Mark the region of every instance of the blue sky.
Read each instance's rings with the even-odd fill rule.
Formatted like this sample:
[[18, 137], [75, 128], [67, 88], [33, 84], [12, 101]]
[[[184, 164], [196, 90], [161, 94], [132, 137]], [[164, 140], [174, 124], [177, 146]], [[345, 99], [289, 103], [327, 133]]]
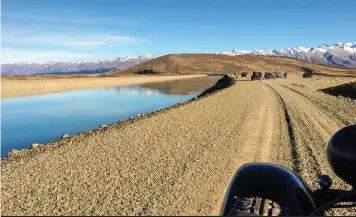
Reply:
[[46, 61], [97, 60], [122, 56], [134, 56], [148, 54], [188, 53], [227, 51], [234, 49], [243, 50], [284, 48], [301, 46], [310, 47], [339, 42], [356, 41], [356, 0], [315, 0], [311, 1], [291, 0], [191, 0], [62, 0], [2, 0], [2, 63], [24, 61], [35, 62]]

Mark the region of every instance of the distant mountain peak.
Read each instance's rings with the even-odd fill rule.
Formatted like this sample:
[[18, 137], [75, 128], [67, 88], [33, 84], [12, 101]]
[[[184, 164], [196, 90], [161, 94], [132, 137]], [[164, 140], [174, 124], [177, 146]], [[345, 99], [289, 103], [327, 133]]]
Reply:
[[154, 55], [151, 54], [147, 55], [143, 55], [135, 57], [134, 56], [120, 57], [116, 57], [109, 59], [89, 61], [82, 61], [80, 60], [64, 62], [59, 61], [39, 62], [23, 62], [7, 64], [2, 64], [2, 74], [6, 75], [26, 75], [31, 74], [54, 73], [76, 72], [87, 71], [95, 71], [99, 69], [106, 69], [110, 72], [114, 67], [118, 70], [122, 70], [152, 59], [157, 57], [160, 55]]
[[[249, 51], [234, 49], [229, 52], [214, 52], [215, 54], [235, 56], [238, 55], [259, 55], [282, 56], [290, 57], [312, 62], [317, 62], [330, 65], [342, 67], [356, 68], [356, 42], [349, 41], [347, 42], [338, 42], [334, 44], [325, 44], [317, 47], [311, 48], [300, 46], [293, 48], [285, 48], [269, 50], [256, 50]], [[149, 54], [148, 55], [116, 57], [110, 59], [90, 61], [80, 61], [80, 60], [68, 62], [61, 62], [53, 61], [40, 63], [36, 62], [32, 63], [22, 62], [2, 65], [2, 74], [10, 74], [14, 75], [17, 74], [21, 75], [60, 72], [94, 71], [100, 69], [108, 69], [108, 72], [114, 68], [118, 70], [123, 70], [133, 66], [155, 58], [161, 56]], [[203, 52], [206, 53], [213, 53], [211, 52]]]
[[233, 49], [232, 52], [215, 52], [215, 54], [230, 55], [261, 55], [282, 56], [291, 57], [311, 62], [317, 62], [330, 65], [342, 67], [356, 68], [356, 42], [350, 42], [338, 42], [335, 44], [326, 44], [313, 48], [308, 48], [300, 46], [293, 48], [285, 48], [270, 50], [262, 50], [240, 51], [237, 49]]

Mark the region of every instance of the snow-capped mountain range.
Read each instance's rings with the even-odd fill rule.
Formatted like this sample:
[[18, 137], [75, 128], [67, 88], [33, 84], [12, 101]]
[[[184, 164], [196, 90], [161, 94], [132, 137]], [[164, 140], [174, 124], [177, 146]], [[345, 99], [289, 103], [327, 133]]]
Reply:
[[20, 63], [2, 64], [1, 67], [1, 71], [3, 75], [25, 75], [34, 74], [66, 72], [77, 72], [84, 71], [88, 72], [93, 71], [97, 71], [104, 72], [105, 70], [109, 71], [113, 71], [114, 68], [118, 70], [122, 70], [152, 59], [157, 57], [160, 55], [141, 55], [143, 56], [131, 57], [118, 57], [110, 59], [101, 60], [95, 61], [82, 61], [60, 62], [54, 62], [34, 63], [18, 62]]
[[[322, 45], [318, 47], [312, 48], [299, 47], [295, 48], [287, 48], [271, 50], [263, 50], [241, 51], [235, 49], [229, 52], [214, 52], [216, 54], [236, 56], [234, 55], [264, 55], [285, 56], [299, 59], [310, 62], [316, 62], [336, 66], [352, 68], [356, 68], [356, 42], [339, 43], [330, 45]], [[64, 72], [93, 71], [97, 70], [104, 71], [107, 69], [109, 71], [115, 68], [118, 70], [122, 70], [160, 56], [161, 55], [144, 55], [136, 57], [119, 57], [111, 59], [92, 61], [57, 62], [35, 63], [21, 63], [1, 64], [2, 74], [18, 75], [35, 74], [45, 73]], [[211, 52], [205, 52], [208, 53], [213, 53]]]
[[265, 55], [282, 56], [291, 57], [310, 62], [314, 62], [343, 67], [354, 68], [356, 67], [356, 42], [350, 42], [342, 43], [340, 42], [335, 44], [329, 45], [322, 45], [318, 47], [312, 48], [299, 47], [295, 48], [287, 48], [271, 50], [262, 50], [244, 51], [240, 51], [235, 49], [230, 52], [215, 52], [215, 54], [232, 55], [232, 56], [239, 55]]

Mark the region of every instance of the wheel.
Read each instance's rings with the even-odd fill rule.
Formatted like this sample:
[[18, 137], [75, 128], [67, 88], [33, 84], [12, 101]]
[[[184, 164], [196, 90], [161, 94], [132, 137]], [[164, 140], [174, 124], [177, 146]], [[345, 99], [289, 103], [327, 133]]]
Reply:
[[288, 216], [288, 209], [286, 208], [282, 209], [277, 203], [270, 200], [257, 197], [253, 198], [236, 198], [236, 202], [235, 202], [234, 206], [229, 213], [228, 216], [247, 216], [248, 214], [252, 215], [267, 216]]

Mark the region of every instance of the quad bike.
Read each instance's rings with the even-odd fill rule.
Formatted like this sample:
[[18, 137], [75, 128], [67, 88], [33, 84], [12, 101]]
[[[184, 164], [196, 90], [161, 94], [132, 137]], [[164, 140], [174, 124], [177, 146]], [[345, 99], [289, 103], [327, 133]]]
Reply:
[[276, 78], [281, 78], [285, 76], [281, 74], [283, 73], [281, 72], [277, 72], [276, 74]]
[[303, 78], [312, 78], [313, 77], [313, 73], [311, 72], [306, 72], [303, 74]]
[[275, 73], [269, 72], [265, 72], [264, 77], [266, 79], [273, 79], [277, 78], [277, 74]]
[[[269, 216], [304, 216], [325, 215], [327, 210], [333, 208], [346, 208], [356, 206], [356, 125], [351, 125], [340, 130], [333, 135], [328, 144], [327, 149], [327, 155], [329, 163], [334, 172], [344, 181], [352, 186], [352, 190], [347, 191], [343, 190], [331, 189], [332, 181], [330, 177], [326, 175], [321, 175], [318, 180], [321, 188], [313, 191], [302, 179], [298, 174], [286, 168], [277, 165], [261, 163], [256, 163], [246, 164], [239, 168], [235, 174], [228, 188], [222, 205], [220, 214], [223, 216]], [[348, 202], [348, 204], [338, 204], [342, 202]]]
[[262, 73], [260, 72], [253, 72], [253, 75], [251, 77], [251, 81], [255, 80], [259, 80], [262, 81]]
[[304, 70], [305, 70], [302, 76], [304, 77], [302, 78], [312, 78], [313, 76], [313, 71], [309, 69], [305, 68]]

